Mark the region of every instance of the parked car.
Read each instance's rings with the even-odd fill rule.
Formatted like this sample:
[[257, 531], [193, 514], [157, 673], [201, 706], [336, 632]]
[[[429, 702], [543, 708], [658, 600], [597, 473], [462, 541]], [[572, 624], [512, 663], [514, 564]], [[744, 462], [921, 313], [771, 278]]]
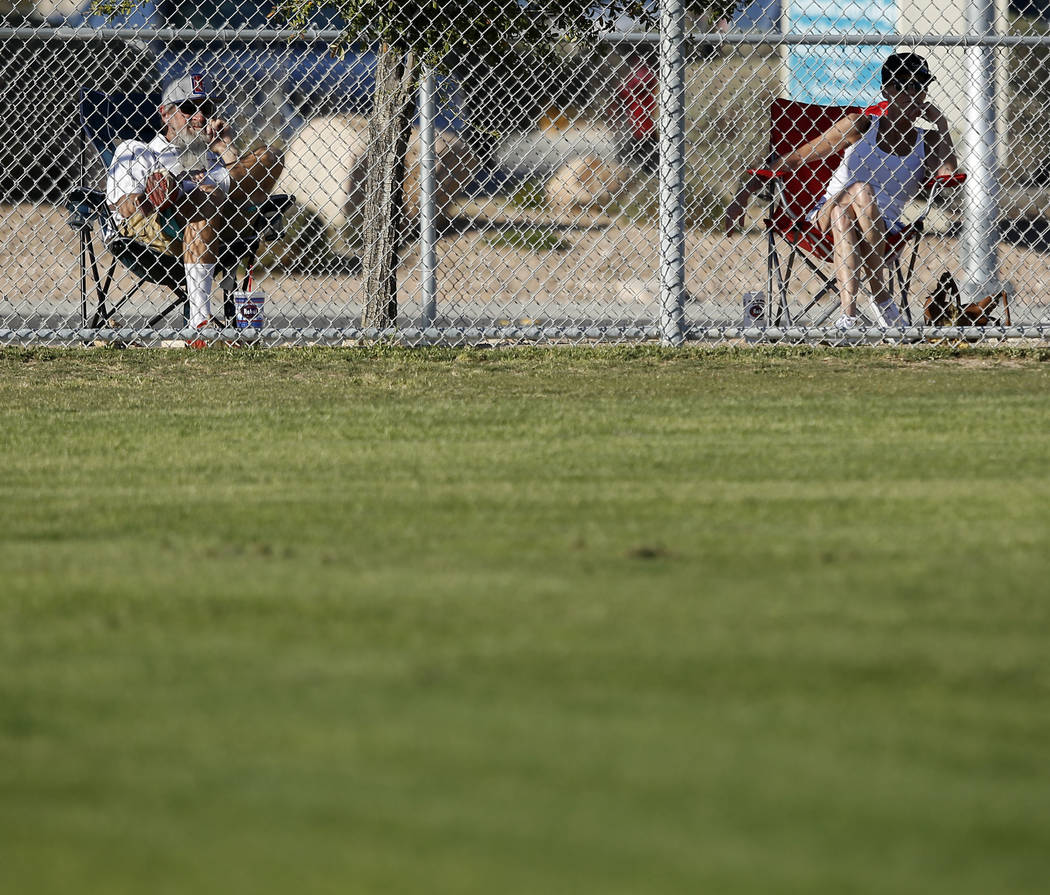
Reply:
[[[193, 38], [151, 44], [162, 81], [184, 74], [189, 67], [203, 65], [215, 78], [225, 96], [227, 108], [243, 136], [271, 141], [286, 139], [307, 120], [318, 115], [369, 114], [375, 83], [376, 54], [368, 48], [337, 58], [330, 53], [326, 41], [307, 39], [267, 39], [246, 37], [228, 41], [203, 41]], [[280, 22], [268, 17], [273, 4], [267, 0], [215, 0], [211, 2], [164, 0], [144, 0], [127, 24], [180, 29], [280, 29]], [[311, 31], [338, 31], [343, 23], [334, 7], [328, 6], [317, 12], [309, 24]], [[82, 0], [84, 10], [66, 21], [98, 28], [107, 24], [106, 18], [90, 14], [90, 0]], [[454, 105], [446, 105], [440, 116], [440, 126], [458, 130], [463, 126]]]

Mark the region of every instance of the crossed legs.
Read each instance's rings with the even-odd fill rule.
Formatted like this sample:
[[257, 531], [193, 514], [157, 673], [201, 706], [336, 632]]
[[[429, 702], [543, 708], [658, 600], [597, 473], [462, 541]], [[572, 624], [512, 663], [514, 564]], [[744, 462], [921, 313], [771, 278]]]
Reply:
[[226, 195], [212, 188], [201, 186], [185, 195], [178, 209], [184, 223], [183, 254], [185, 263], [215, 263], [219, 237], [231, 241], [242, 231], [248, 207], [261, 204], [272, 193], [283, 170], [283, 162], [280, 155], [267, 148], [262, 148], [247, 153], [229, 168], [231, 190]]
[[190, 313], [190, 325], [199, 328], [210, 320], [210, 296], [219, 246], [236, 238], [247, 225], [246, 207], [263, 203], [272, 192], [283, 169], [282, 158], [270, 149], [262, 148], [247, 153], [229, 168], [231, 184], [229, 194], [201, 186], [185, 195], [178, 209], [184, 223], [182, 245]]
[[834, 247], [834, 262], [842, 312], [845, 317], [854, 318], [858, 315], [857, 297], [860, 290], [862, 273], [867, 277], [873, 299], [885, 322], [893, 326], [900, 322], [901, 317], [888, 285], [886, 226], [873, 191], [869, 184], [861, 181], [848, 187], [820, 210], [816, 221], [822, 232], [832, 232]]

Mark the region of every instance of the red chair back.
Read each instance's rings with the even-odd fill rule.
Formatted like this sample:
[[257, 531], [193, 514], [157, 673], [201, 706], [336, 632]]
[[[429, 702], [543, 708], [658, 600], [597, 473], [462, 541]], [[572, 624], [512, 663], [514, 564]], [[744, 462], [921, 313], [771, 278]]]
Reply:
[[[885, 102], [868, 107], [848, 106], [827, 106], [776, 98], [771, 105], [770, 154], [783, 156], [820, 135], [847, 114], [862, 112], [871, 115], [881, 115], [885, 110]], [[787, 205], [781, 212], [797, 220], [810, 211], [824, 194], [833, 173], [841, 161], [843, 153], [837, 153], [831, 157], [801, 166], [784, 180], [784, 193]]]

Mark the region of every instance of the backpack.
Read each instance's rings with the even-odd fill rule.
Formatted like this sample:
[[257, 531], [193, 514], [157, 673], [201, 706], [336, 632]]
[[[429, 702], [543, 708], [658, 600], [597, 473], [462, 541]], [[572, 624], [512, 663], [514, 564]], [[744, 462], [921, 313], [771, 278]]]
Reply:
[[962, 306], [959, 286], [952, 274], [946, 269], [940, 276], [924, 307], [924, 322], [930, 326], [999, 326], [998, 319], [993, 317], [989, 313], [996, 304], [1001, 303], [1005, 313], [1007, 300], [1005, 291]]

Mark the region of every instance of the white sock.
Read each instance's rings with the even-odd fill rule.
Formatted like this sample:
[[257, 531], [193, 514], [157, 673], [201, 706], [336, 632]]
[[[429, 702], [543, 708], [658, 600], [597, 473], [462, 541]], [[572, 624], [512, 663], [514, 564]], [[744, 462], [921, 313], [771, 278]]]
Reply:
[[185, 263], [185, 269], [187, 293], [189, 304], [189, 325], [195, 328], [211, 317], [210, 303], [215, 267], [215, 263]]

